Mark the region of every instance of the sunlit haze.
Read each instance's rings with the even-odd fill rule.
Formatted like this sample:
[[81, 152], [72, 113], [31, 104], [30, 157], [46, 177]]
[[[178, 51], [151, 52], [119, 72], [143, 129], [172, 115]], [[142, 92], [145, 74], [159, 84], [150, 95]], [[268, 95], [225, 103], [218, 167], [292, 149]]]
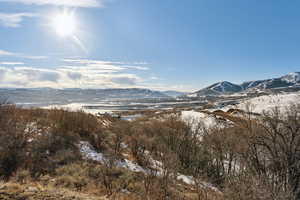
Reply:
[[52, 17], [52, 26], [56, 33], [60, 36], [66, 37], [67, 36], [73, 36], [75, 32], [77, 27], [75, 18], [74, 13], [73, 13], [65, 11], [61, 13], [58, 13]]

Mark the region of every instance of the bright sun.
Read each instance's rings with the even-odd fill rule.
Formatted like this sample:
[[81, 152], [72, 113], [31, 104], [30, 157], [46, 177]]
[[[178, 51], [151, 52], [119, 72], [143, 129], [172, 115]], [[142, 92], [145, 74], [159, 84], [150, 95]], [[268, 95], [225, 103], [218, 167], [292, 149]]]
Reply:
[[77, 27], [76, 20], [74, 16], [74, 13], [65, 11], [64, 12], [54, 15], [54, 17], [52, 19], [52, 26], [57, 34], [62, 37], [64, 37], [73, 36], [75, 32]]

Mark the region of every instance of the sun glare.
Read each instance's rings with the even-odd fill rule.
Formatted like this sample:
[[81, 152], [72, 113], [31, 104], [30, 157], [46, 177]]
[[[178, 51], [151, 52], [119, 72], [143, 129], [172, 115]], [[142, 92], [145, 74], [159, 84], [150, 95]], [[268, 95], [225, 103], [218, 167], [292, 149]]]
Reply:
[[74, 14], [75, 13], [65, 11], [65, 12], [54, 15], [52, 19], [52, 25], [55, 31], [59, 36], [63, 37], [74, 36], [77, 26], [76, 24], [76, 20]]

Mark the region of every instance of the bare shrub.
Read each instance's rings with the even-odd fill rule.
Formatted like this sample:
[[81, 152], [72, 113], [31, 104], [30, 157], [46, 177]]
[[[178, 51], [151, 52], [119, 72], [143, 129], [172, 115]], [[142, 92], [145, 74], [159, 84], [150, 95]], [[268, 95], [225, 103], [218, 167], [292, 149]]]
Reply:
[[0, 165], [0, 178], [8, 179], [22, 164], [24, 160], [25, 154], [24, 150], [26, 146], [27, 142], [26, 137], [24, 134], [25, 127], [24, 123], [18, 121], [18, 116], [17, 114], [18, 110], [15, 106], [11, 105], [5, 105], [1, 104], [0, 107]]

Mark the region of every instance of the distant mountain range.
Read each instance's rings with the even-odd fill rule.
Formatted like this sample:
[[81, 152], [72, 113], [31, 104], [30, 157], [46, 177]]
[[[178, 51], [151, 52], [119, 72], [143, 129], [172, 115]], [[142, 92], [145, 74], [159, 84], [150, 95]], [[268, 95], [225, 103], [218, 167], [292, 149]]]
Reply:
[[76, 88], [64, 89], [42, 88], [33, 88], [25, 89], [17, 88], [11, 89], [0, 88], [0, 100], [7, 100], [13, 103], [24, 105], [41, 106], [45, 105], [79, 103], [90, 103], [90, 104], [102, 102], [106, 102], [108, 103], [112, 101], [116, 102], [123, 101], [131, 102], [137, 100], [145, 100], [162, 101], [171, 100], [177, 97], [184, 98], [188, 98], [218, 96], [231, 94], [256, 93], [263, 93], [267, 92], [270, 93], [284, 91], [296, 91], [300, 90], [300, 72], [294, 72], [278, 78], [245, 82], [241, 84], [235, 84], [227, 81], [219, 82], [193, 93], [189, 93], [189, 94], [176, 91], [156, 91], [148, 89], [135, 88], [119, 89], [82, 89]]
[[8, 89], [2, 88], [0, 91], [0, 98], [7, 100], [13, 103], [21, 104], [36, 105], [62, 104], [75, 103], [98, 103], [102, 101], [119, 101], [139, 99], [166, 99], [171, 97], [166, 94], [162, 92], [145, 89], [134, 88], [124, 89], [80, 89], [76, 88], [72, 89], [63, 89], [41, 88], [36, 88], [22, 89], [18, 88], [12, 89]]
[[170, 97], [174, 97], [174, 98], [188, 94], [187, 92], [182, 92], [170, 90], [171, 91], [162, 91], [162, 93]]
[[300, 72], [293, 72], [281, 77], [277, 78], [263, 80], [251, 81], [245, 82], [241, 84], [236, 84], [226, 81], [216, 83], [210, 86], [193, 93], [188, 94], [187, 97], [212, 96], [231, 94], [235, 93], [244, 92], [263, 92], [275, 90], [283, 90], [295, 88], [296, 89], [300, 89]]

